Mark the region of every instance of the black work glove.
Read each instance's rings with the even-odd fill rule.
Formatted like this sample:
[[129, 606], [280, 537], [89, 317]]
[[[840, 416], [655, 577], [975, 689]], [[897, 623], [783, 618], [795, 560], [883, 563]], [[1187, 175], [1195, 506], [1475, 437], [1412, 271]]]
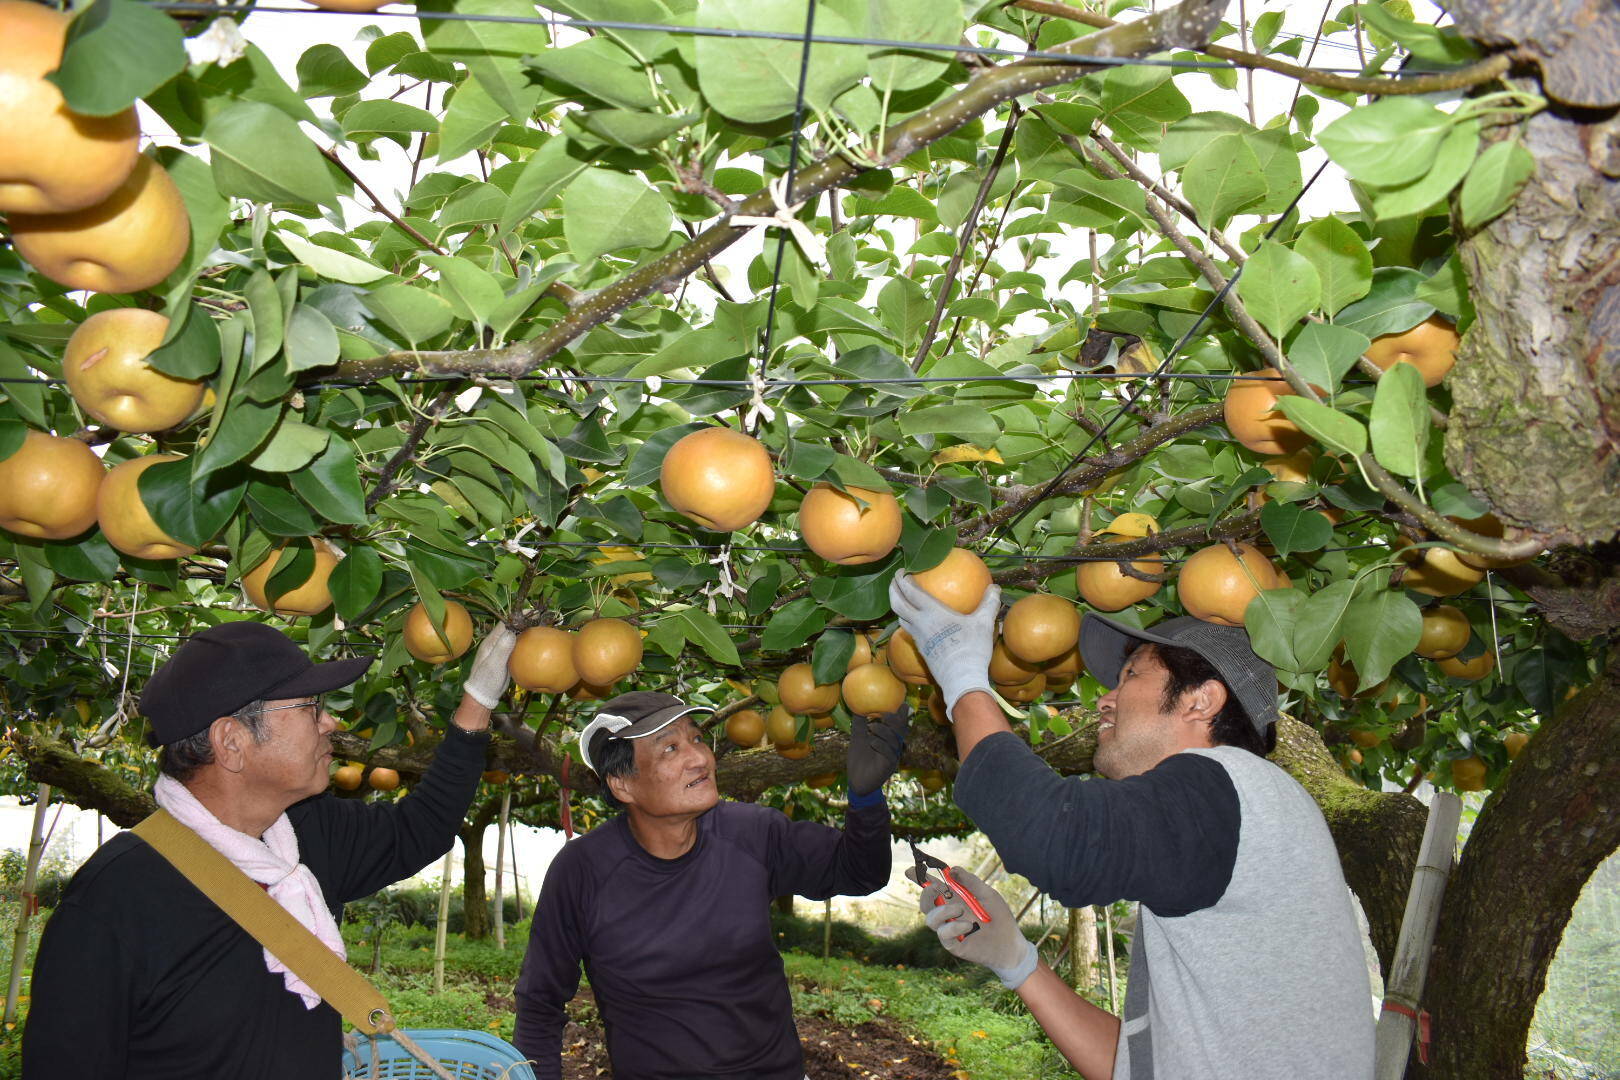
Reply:
[[878, 790], [898, 767], [909, 725], [910, 705], [903, 703], [897, 710], [884, 714], [874, 722], [858, 715], [852, 718], [847, 764], [848, 786], [852, 795], [866, 795]]

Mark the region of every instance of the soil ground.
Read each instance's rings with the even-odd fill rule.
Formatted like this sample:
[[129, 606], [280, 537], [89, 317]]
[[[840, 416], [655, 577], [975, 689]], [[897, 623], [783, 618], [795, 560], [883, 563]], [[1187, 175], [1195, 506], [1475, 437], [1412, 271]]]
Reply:
[[[828, 1017], [811, 1014], [796, 1017], [810, 1080], [850, 1080], [854, 1078], [883, 1078], [887, 1080], [950, 1080], [958, 1073], [940, 1054], [913, 1039], [891, 1022], [880, 1019], [851, 1028]], [[569, 1007], [569, 1020], [563, 1035], [563, 1080], [603, 1080], [613, 1075], [589, 990], [583, 987]]]

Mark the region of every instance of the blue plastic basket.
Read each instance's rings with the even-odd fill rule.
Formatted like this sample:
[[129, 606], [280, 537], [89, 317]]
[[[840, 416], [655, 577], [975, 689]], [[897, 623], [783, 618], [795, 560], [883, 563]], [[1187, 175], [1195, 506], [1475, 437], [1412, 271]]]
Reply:
[[[446, 1072], [460, 1080], [533, 1080], [534, 1073], [518, 1050], [500, 1038], [475, 1030], [429, 1029], [406, 1029], [406, 1034], [437, 1060]], [[344, 1050], [345, 1075], [358, 1080], [436, 1080], [434, 1073], [393, 1039], [383, 1035], [377, 1041], [377, 1071], [372, 1073], [370, 1041], [362, 1037], [356, 1051]]]

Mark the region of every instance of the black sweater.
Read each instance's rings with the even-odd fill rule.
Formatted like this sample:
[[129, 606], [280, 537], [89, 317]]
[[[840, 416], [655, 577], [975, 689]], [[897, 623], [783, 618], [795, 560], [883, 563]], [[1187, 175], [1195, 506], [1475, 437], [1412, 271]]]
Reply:
[[813, 899], [872, 893], [887, 883], [891, 864], [888, 810], [882, 802], [848, 812], [844, 830], [790, 819], [775, 809], [723, 801], [698, 819], [698, 838], [692, 850], [675, 860], [659, 860], [640, 847], [622, 816], [565, 845], [547, 871], [517, 989], [516, 1043], [542, 1080], [559, 1078], [564, 1005], [576, 994], [582, 960], [605, 1028], [607, 1046], [617, 1080], [686, 1080], [721, 1077], [761, 1080], [801, 1080], [805, 1073], [784, 968], [769, 925], [770, 899], [792, 893]]
[[[126, 831], [106, 842], [76, 873], [43, 933], [34, 969], [29, 1015], [23, 1041], [23, 1071], [25, 1078], [215, 1078], [279, 1080], [337, 1078], [342, 1070], [340, 1014], [323, 1002], [311, 1009], [285, 987], [282, 975], [268, 972], [262, 948], [144, 841]], [[369, 804], [325, 794], [298, 803], [287, 811], [299, 841], [301, 860], [315, 875], [336, 918], [342, 905], [411, 875], [448, 851], [479, 780], [488, 735], [469, 735], [452, 725], [429, 770], [408, 796], [393, 804]]]

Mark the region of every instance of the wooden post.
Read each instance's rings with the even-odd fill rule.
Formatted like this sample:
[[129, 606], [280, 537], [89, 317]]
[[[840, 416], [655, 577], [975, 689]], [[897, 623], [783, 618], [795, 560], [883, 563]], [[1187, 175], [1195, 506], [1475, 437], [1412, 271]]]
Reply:
[[522, 921], [525, 916], [525, 910], [521, 879], [521, 874], [518, 867], [516, 843], [516, 829], [509, 829], [509, 840], [511, 848], [511, 857], [513, 888], [517, 921]]
[[447, 927], [451, 894], [454, 851], [453, 847], [445, 856], [443, 864], [436, 931], [434, 962], [434, 985], [436, 993], [442, 993], [444, 989], [445, 964], [447, 949]]
[[4, 1022], [8, 1027], [16, 1022], [23, 968], [27, 960], [28, 935], [39, 868], [45, 844], [44, 823], [51, 796], [51, 787], [41, 783], [38, 788], [36, 807], [32, 825], [20, 906], [13, 937], [12, 960], [4, 1011]]
[[1111, 906], [1104, 905], [1103, 909], [1104, 913], [1105, 939], [1107, 966], [1107, 985], [1110, 1009], [1116, 1016], [1119, 1012], [1119, 1005], [1117, 993], [1117, 981], [1111, 912]]
[[498, 825], [494, 888], [494, 929], [497, 946], [504, 951], [506, 946], [504, 920], [504, 869], [510, 806], [510, 782], [503, 793]]
[[830, 944], [832, 924], [832, 905], [830, 897], [824, 903], [823, 950], [823, 959], [830, 958]]
[[[1384, 1006], [1376, 1024], [1375, 1080], [1398, 1080], [1404, 1075], [1411, 1051], [1414, 1031], [1442, 901], [1453, 858], [1462, 805], [1457, 795], [1438, 791], [1431, 802], [1417, 864], [1415, 868], [1395, 952], [1385, 989]], [[1412, 1012], [1411, 1016], [1392, 1009], [1392, 1005]]]
[[1070, 909], [1069, 939], [1070, 986], [1078, 993], [1093, 986], [1095, 979], [1095, 967], [1097, 958], [1096, 925], [1095, 910], [1090, 907]]

